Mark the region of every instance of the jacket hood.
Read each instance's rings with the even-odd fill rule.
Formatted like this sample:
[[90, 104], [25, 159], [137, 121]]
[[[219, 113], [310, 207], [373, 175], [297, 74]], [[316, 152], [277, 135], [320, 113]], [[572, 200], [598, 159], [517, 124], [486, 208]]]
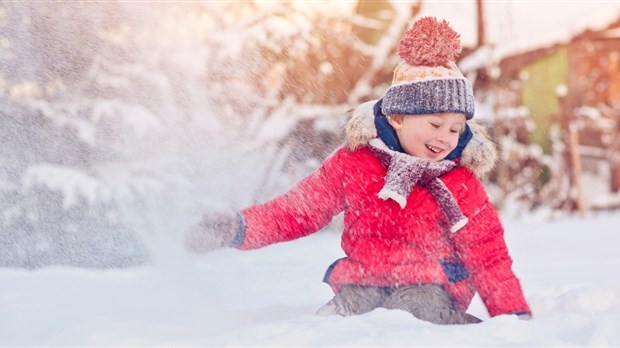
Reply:
[[[473, 134], [472, 138], [463, 150], [459, 163], [469, 169], [477, 176], [482, 178], [488, 174], [495, 166], [497, 159], [497, 151], [494, 142], [491, 140], [485, 127], [474, 121], [468, 121], [468, 124]], [[349, 149], [354, 150], [367, 145], [370, 140], [377, 137], [377, 130], [375, 126], [373, 108], [377, 100], [373, 100], [362, 104], [350, 111], [350, 117], [345, 128], [345, 133], [346, 145]]]

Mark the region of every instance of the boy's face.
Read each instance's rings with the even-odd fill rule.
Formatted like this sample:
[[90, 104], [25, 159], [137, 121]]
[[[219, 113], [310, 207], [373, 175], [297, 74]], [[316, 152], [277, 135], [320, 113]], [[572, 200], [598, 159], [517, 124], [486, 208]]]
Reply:
[[466, 121], [465, 115], [458, 113], [444, 113], [440, 114], [414, 115], [392, 115], [387, 119], [394, 129], [403, 148], [407, 154], [432, 161], [439, 161], [444, 159], [457, 146], [460, 133], [464, 129]]

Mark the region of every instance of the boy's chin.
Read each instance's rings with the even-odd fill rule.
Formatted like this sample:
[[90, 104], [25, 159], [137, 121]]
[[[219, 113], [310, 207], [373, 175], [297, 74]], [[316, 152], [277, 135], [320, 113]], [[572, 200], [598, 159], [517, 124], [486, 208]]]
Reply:
[[411, 155], [411, 156], [430, 161], [431, 162], [438, 162], [444, 160], [447, 156], [447, 154], [439, 154], [435, 155], [423, 154], [418, 154], [408, 153], [407, 151], [407, 154]]

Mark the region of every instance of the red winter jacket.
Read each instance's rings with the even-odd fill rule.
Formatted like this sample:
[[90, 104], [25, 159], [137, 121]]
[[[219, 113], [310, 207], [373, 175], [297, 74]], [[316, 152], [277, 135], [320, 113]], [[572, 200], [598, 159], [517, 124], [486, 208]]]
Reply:
[[[466, 310], [474, 293], [469, 285], [478, 291], [491, 316], [510, 313], [530, 312], [517, 279], [510, 268], [512, 263], [504, 241], [502, 224], [481, 183], [472, 172], [460, 166], [441, 178], [454, 196], [469, 223], [452, 235], [441, 226], [447, 222], [433, 197], [420, 185], [415, 186], [403, 210], [395, 201], [380, 199], [377, 194], [383, 186], [386, 169], [367, 147], [354, 151], [343, 148], [333, 155], [316, 171], [301, 181], [288, 192], [268, 202], [242, 210], [246, 225], [245, 238], [239, 249], [252, 249], [305, 236], [317, 231], [329, 223], [332, 217], [344, 210], [344, 230], [342, 234], [342, 247], [347, 257], [336, 262], [328, 276], [328, 281], [336, 293], [345, 284], [392, 286], [426, 283], [442, 284], [452, 295], [458, 308]], [[455, 278], [451, 283], [448, 277]]]
[[381, 286], [395, 286], [425, 283], [442, 284], [451, 294], [458, 309], [466, 310], [475, 292], [479, 293], [491, 316], [512, 313], [530, 313], [518, 280], [510, 268], [512, 263], [503, 236], [503, 228], [496, 212], [478, 178], [466, 167], [458, 167], [441, 177], [469, 221], [463, 228], [452, 234], [445, 229], [447, 221], [432, 195], [421, 185], [415, 185], [403, 210], [394, 200], [383, 200], [376, 195], [384, 185], [386, 169], [366, 146], [355, 151], [343, 147], [328, 158], [320, 168], [302, 180], [288, 192], [268, 202], [250, 207], [242, 211], [246, 226], [244, 239], [239, 248], [244, 250], [258, 248], [279, 242], [288, 241], [314, 233], [329, 223], [332, 217], [344, 210], [344, 227], [341, 244], [346, 256], [330, 266], [326, 279], [336, 293], [346, 284]]

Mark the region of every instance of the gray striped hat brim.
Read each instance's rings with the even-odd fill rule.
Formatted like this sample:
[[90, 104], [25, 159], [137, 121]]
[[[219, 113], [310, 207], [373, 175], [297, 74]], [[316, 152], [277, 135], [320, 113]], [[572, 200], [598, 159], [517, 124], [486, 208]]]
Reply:
[[436, 79], [403, 84], [390, 87], [383, 98], [382, 111], [385, 115], [415, 115], [445, 113], [461, 113], [465, 115], [468, 120], [473, 118], [475, 110], [475, 104], [472, 86], [468, 79], [463, 78], [458, 79]]

